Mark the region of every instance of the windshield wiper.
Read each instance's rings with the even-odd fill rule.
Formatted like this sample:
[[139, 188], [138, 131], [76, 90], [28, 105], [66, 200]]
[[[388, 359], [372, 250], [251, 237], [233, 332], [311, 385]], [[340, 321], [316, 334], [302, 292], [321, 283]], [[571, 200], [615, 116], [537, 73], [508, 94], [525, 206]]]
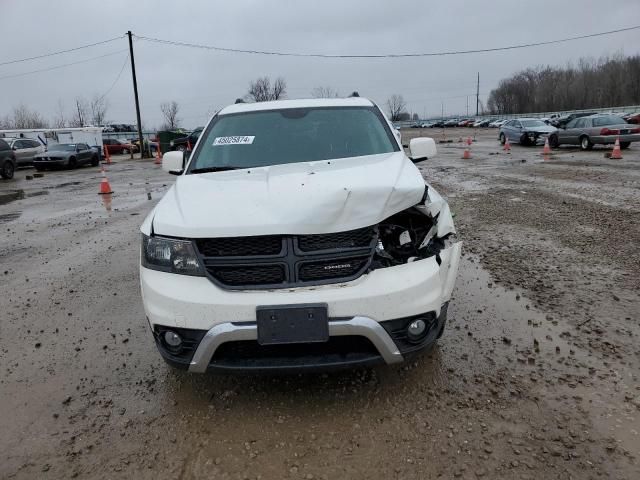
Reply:
[[245, 167], [227, 166], [212, 166], [210, 167], [196, 168], [191, 170], [189, 173], [197, 174], [200, 173], [217, 172], [242, 169]]

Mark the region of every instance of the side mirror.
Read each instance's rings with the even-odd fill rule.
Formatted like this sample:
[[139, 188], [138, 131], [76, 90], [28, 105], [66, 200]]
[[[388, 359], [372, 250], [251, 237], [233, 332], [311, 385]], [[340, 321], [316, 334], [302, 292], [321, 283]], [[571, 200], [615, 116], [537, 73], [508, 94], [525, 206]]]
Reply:
[[19, 149], [15, 146], [13, 146], [12, 149], [12, 150], [16, 151], [14, 150], [18, 150]]
[[410, 140], [409, 149], [411, 162], [416, 163], [435, 157], [437, 153], [436, 143], [433, 138], [425, 137], [418, 137]]
[[183, 152], [179, 151], [169, 151], [163, 155], [162, 160], [162, 169], [167, 172], [173, 174], [181, 174], [184, 168], [184, 157]]

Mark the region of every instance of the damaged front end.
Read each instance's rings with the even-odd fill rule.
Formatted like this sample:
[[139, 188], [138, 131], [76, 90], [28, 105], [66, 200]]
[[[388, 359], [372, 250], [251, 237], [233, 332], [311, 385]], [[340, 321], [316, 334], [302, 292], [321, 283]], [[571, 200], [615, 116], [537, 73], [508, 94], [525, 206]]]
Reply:
[[441, 252], [457, 244], [456, 233], [448, 203], [430, 186], [426, 185], [424, 194], [420, 203], [396, 214], [379, 223], [378, 228], [378, 241], [371, 267], [372, 270], [401, 265], [434, 256], [439, 266], [442, 262]]

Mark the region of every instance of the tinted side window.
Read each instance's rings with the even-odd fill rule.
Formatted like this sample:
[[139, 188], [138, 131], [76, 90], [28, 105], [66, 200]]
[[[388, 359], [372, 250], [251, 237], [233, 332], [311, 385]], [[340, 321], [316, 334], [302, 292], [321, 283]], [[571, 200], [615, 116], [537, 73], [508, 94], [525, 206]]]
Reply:
[[32, 146], [35, 148], [40, 146], [41, 145], [40, 142], [34, 140], [33, 142], [32, 140]]
[[9, 150], [10, 148], [9, 146], [4, 140], [0, 139], [0, 150]]
[[585, 125], [585, 119], [584, 119], [581, 118], [576, 120], [575, 128], [583, 128]]

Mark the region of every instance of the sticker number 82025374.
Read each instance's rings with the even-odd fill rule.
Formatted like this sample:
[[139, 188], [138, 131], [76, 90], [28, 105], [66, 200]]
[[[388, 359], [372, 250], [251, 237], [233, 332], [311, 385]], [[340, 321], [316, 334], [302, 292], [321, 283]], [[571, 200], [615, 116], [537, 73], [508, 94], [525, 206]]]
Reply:
[[226, 145], [237, 145], [252, 144], [254, 140], [255, 136], [225, 136], [223, 137], [216, 137], [213, 142], [213, 146]]

